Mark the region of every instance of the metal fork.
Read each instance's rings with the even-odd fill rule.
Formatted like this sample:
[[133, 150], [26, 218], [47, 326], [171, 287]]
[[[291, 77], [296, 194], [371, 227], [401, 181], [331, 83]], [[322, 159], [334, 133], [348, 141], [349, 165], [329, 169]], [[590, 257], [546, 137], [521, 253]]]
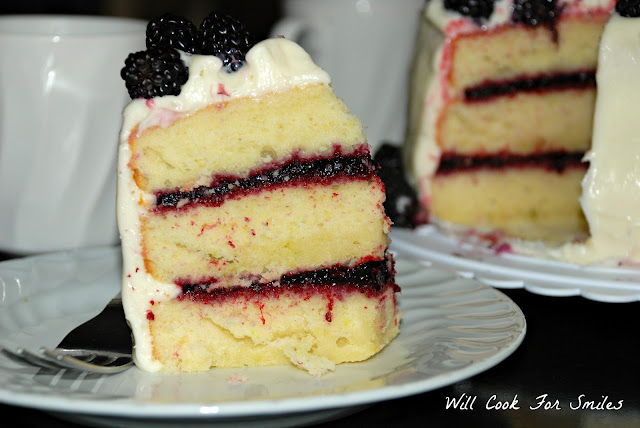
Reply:
[[63, 339], [57, 347], [53, 349], [42, 347], [36, 353], [20, 347], [14, 351], [0, 345], [0, 353], [14, 362], [49, 370], [59, 370], [63, 369], [102, 374], [115, 374], [128, 369], [133, 365], [132, 352], [131, 333], [124, 316], [120, 295], [110, 301], [100, 314], [83, 324], [77, 327]]
[[49, 349], [45, 347], [40, 348], [37, 352], [33, 352], [21, 347], [13, 351], [0, 346], [0, 353], [12, 360], [18, 363], [34, 366], [40, 368], [54, 370], [67, 369], [100, 374], [114, 374], [126, 370], [133, 365], [131, 354], [110, 353], [102, 351], [96, 352], [84, 349], [78, 349], [70, 350], [57, 348], [53, 349]]

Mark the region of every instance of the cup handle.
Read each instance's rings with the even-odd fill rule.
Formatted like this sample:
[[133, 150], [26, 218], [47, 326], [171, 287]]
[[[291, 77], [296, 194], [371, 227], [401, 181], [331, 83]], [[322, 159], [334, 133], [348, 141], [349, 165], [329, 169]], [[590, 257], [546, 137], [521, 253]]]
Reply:
[[270, 37], [280, 37], [284, 36], [288, 39], [298, 43], [301, 39], [303, 35], [310, 27], [303, 21], [294, 17], [285, 17], [276, 22], [273, 26], [270, 32]]

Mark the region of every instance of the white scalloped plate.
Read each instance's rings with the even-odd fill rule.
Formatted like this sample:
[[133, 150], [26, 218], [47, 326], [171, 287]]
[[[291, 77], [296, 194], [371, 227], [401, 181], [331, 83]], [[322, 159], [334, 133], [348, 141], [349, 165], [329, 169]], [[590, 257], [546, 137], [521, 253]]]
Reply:
[[552, 296], [581, 296], [593, 300], [607, 302], [630, 302], [640, 300], [640, 269], [620, 267], [585, 266], [509, 253], [497, 253], [491, 249], [459, 240], [440, 232], [435, 226], [423, 226], [414, 230], [394, 228], [391, 234], [392, 243], [391, 247], [398, 257], [419, 260], [427, 265], [454, 271], [464, 277], [476, 279], [483, 283], [494, 287], [507, 289], [524, 288], [537, 294]]
[[[315, 378], [292, 366], [213, 370], [206, 373], [174, 375], [160, 375], [143, 372], [136, 368], [111, 376], [61, 374], [56, 376], [37, 374], [35, 369], [21, 367], [0, 357], [0, 401], [9, 404], [37, 408], [74, 421], [99, 426], [178, 426], [214, 423], [218, 426], [290, 426], [330, 420], [360, 410], [373, 403], [433, 390], [472, 376], [498, 364], [513, 352], [523, 340], [526, 328], [525, 318], [515, 303], [499, 291], [473, 280], [414, 262], [399, 260], [397, 280], [402, 289], [397, 301], [404, 314], [400, 335], [379, 354], [365, 362], [340, 365], [335, 372]], [[99, 248], [82, 251], [58, 253], [9, 261], [0, 263], [0, 344], [7, 346], [55, 346], [73, 327], [97, 314], [110, 298], [118, 292], [120, 284], [120, 254], [117, 248]]]

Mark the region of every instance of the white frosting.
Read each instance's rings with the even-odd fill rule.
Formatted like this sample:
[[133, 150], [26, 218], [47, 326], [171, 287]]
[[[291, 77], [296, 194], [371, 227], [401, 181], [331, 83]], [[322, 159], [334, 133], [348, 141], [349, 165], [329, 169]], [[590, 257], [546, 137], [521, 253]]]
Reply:
[[137, 365], [147, 371], [158, 371], [162, 364], [153, 358], [147, 315], [153, 312], [154, 303], [168, 300], [177, 296], [181, 290], [174, 284], [155, 281], [146, 271], [142, 254], [140, 226], [147, 209], [155, 203], [155, 196], [145, 193], [136, 186], [129, 164], [131, 153], [128, 141], [130, 133], [139, 124], [138, 133], [150, 126], [168, 126], [177, 118], [187, 116], [208, 105], [228, 101], [235, 98], [252, 97], [314, 83], [330, 83], [329, 75], [315, 64], [307, 53], [298, 44], [283, 38], [276, 38], [263, 41], [255, 45], [246, 55], [246, 64], [235, 73], [228, 73], [223, 67], [222, 61], [216, 57], [183, 54], [183, 59], [189, 68], [189, 79], [178, 96], [166, 96], [149, 100], [139, 99], [133, 100], [125, 107], [119, 145], [117, 202], [117, 215], [123, 253], [122, 299], [127, 319], [135, 337], [134, 356]]
[[444, 35], [434, 27], [428, 24], [423, 16], [417, 35], [415, 57], [410, 82], [408, 131], [404, 150], [405, 160], [412, 178], [419, 189], [418, 193], [422, 199], [421, 204], [429, 206], [430, 184], [438, 166], [441, 152], [435, 138], [435, 132], [436, 122], [444, 105], [447, 95], [446, 88], [441, 81], [438, 71], [441, 67]]
[[598, 60], [597, 83], [598, 89], [595, 113], [592, 147], [587, 156], [590, 165], [583, 182], [582, 207], [589, 225], [591, 237], [585, 245], [568, 245], [555, 254], [571, 262], [586, 263], [611, 261], [640, 262], [640, 121], [637, 114], [640, 100], [640, 18], [624, 18], [614, 13], [606, 26], [602, 37]]

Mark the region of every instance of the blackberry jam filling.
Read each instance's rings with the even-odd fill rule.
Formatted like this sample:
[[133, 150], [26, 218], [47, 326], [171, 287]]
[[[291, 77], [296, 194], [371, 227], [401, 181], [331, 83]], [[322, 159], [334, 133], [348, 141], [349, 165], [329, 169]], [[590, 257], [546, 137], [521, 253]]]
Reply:
[[465, 90], [465, 101], [479, 101], [488, 99], [493, 97], [510, 95], [520, 92], [540, 92], [552, 90], [574, 89], [578, 89], [596, 86], [595, 71], [582, 71], [574, 73], [561, 73], [550, 75], [545, 75], [523, 79], [519, 79], [511, 81], [493, 82], [488, 82]]
[[365, 262], [353, 268], [339, 266], [311, 271], [283, 275], [278, 281], [273, 281], [265, 284], [257, 283], [249, 287], [236, 287], [220, 289], [209, 289], [211, 283], [193, 284], [178, 284], [182, 287], [183, 295], [191, 299], [197, 298], [214, 300], [242, 293], [261, 294], [269, 294], [276, 291], [280, 291], [284, 288], [293, 290], [298, 289], [329, 286], [334, 287], [347, 287], [376, 293], [381, 291], [389, 284], [393, 283], [393, 275], [391, 259], [389, 255], [385, 260]]
[[239, 179], [235, 177], [221, 177], [211, 185], [197, 187], [190, 191], [182, 191], [159, 193], [156, 200], [156, 204], [159, 209], [166, 208], [173, 208], [190, 203], [195, 203], [213, 206], [219, 205], [226, 199], [237, 194], [245, 194], [254, 189], [271, 187], [286, 184], [296, 184], [301, 182], [324, 183], [341, 178], [352, 177], [367, 178], [375, 174], [378, 166], [367, 154], [358, 153], [352, 156], [337, 156], [326, 159], [303, 160], [295, 159], [288, 163], [269, 170], [260, 171], [247, 178]]
[[549, 152], [542, 154], [526, 155], [504, 154], [498, 154], [491, 156], [461, 156], [453, 154], [443, 154], [437, 173], [442, 174], [463, 170], [469, 170], [487, 168], [498, 168], [523, 166], [543, 168], [560, 173], [569, 167], [574, 167], [587, 168], [588, 163], [581, 161], [585, 153], [579, 152], [575, 153], [559, 152]]

